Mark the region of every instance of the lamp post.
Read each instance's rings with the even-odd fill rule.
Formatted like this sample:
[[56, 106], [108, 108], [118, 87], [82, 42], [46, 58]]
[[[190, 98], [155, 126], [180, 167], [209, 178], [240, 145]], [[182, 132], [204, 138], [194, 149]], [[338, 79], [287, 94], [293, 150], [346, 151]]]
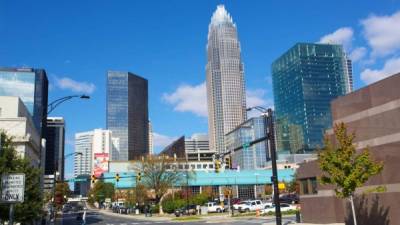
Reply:
[[48, 108], [47, 114], [49, 114], [57, 107], [64, 102], [73, 98], [90, 99], [90, 96], [86, 95], [70, 95], [72, 96], [67, 96], [57, 99], [53, 101], [47, 106]]
[[[61, 104], [64, 102], [73, 98], [90, 99], [90, 96], [86, 95], [69, 95], [71, 96], [66, 96], [55, 100], [48, 104], [47, 109], [47, 115], [48, 115], [56, 108]], [[54, 216], [55, 216], [54, 212], [55, 212], [54, 208], [55, 204], [55, 192], [57, 180], [56, 176], [57, 172], [57, 160], [55, 160], [54, 173], [53, 172], [54, 177], [53, 184], [53, 207], [52, 218], [55, 219]], [[64, 156], [63, 155], [64, 159], [75, 154], [83, 154], [80, 152], [73, 153], [71, 153]]]
[[[282, 217], [280, 207], [279, 195], [278, 182], [278, 176], [276, 160], [277, 160], [276, 154], [275, 135], [273, 119], [273, 113], [271, 108], [267, 109], [263, 107], [259, 106], [255, 106], [255, 107], [248, 108], [247, 111], [253, 110], [254, 109], [259, 111], [264, 114], [263, 115], [263, 119], [265, 128], [265, 134], [267, 142], [266, 146], [265, 144], [266, 152], [269, 149], [271, 161], [272, 161], [272, 174], [271, 181], [273, 184], [274, 194], [274, 198], [273, 196], [275, 206], [276, 224], [278, 225], [282, 225]], [[268, 160], [268, 155], [267, 158]], [[269, 144], [269, 148], [268, 147]]]

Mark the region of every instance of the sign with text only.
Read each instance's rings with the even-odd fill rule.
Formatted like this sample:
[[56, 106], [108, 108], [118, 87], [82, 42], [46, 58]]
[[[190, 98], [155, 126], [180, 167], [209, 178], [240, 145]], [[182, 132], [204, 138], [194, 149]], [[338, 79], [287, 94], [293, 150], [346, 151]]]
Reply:
[[6, 203], [21, 203], [24, 201], [25, 179], [25, 174], [3, 174], [1, 177], [1, 202]]

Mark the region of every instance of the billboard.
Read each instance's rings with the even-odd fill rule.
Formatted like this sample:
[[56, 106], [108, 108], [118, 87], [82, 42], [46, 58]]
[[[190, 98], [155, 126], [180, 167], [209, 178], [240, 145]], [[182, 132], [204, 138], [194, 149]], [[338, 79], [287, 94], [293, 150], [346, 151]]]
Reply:
[[108, 172], [108, 171], [109, 153], [95, 153], [94, 156], [94, 166], [93, 173], [96, 177], [100, 177], [104, 172]]

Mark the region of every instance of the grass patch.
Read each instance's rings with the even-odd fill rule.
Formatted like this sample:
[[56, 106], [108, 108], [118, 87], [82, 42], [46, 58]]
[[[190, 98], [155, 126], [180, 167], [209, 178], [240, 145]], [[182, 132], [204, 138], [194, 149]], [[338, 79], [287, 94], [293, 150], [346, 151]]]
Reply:
[[178, 217], [171, 219], [174, 221], [189, 221], [200, 220], [201, 218], [197, 216], [185, 216], [187, 217], [183, 216], [185, 217]]

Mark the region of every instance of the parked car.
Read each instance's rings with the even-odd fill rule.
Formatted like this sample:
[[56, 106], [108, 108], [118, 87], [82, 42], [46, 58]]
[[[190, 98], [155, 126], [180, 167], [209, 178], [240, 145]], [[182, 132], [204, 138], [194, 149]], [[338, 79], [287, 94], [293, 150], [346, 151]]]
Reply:
[[284, 195], [279, 198], [280, 202], [282, 203], [295, 204], [299, 203], [299, 198], [297, 194], [286, 194], [288, 195]]
[[218, 204], [215, 202], [208, 202], [206, 205], [208, 209], [207, 208], [208, 212], [215, 212], [220, 213], [225, 211], [224, 207], [219, 204]]
[[175, 216], [178, 217], [184, 215], [196, 215], [197, 211], [196, 209], [196, 205], [188, 205], [187, 207], [183, 207], [175, 210]]
[[[282, 203], [280, 204], [281, 212], [286, 212], [292, 210], [297, 210], [297, 207], [296, 206], [285, 203]], [[261, 212], [262, 214], [266, 214], [270, 212], [275, 212], [275, 206], [274, 204], [271, 206], [267, 205]]]
[[252, 211], [261, 210], [264, 208], [264, 205], [261, 200], [253, 200], [249, 201], [245, 204], [240, 206], [239, 209], [240, 212], [248, 212]]

